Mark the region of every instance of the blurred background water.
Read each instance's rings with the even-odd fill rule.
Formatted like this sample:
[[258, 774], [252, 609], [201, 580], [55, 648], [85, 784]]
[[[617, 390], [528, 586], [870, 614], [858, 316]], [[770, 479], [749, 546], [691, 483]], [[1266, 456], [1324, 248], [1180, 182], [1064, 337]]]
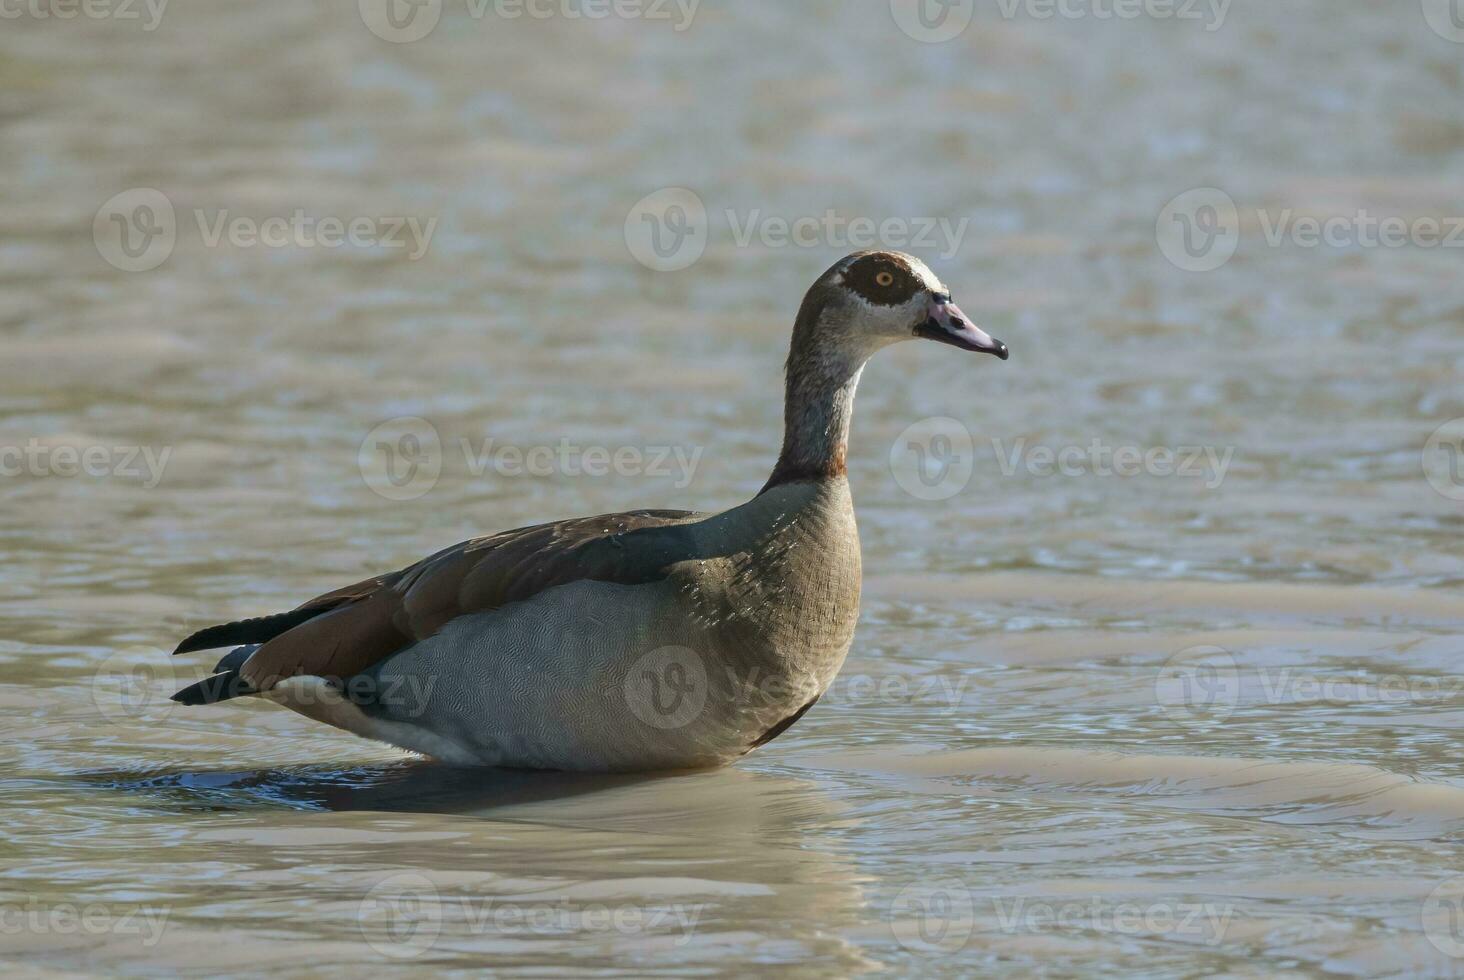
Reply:
[[[95, 5], [42, 0], [0, 10], [0, 689], [5, 836], [0, 951], [8, 970], [201, 974], [496, 969], [506, 972], [913, 974], [1464, 973], [1464, 782], [1459, 775], [1464, 396], [1464, 18], [1443, 2], [1069, 5], [1050, 18], [1041, 2], [729, 2], [627, 6], [595, 19], [595, 3], [337, 2]], [[953, 288], [958, 303], [1013, 350], [1008, 364], [915, 343], [882, 354], [864, 374], [849, 463], [865, 551], [864, 617], [844, 674], [822, 703], [787, 734], [729, 771], [657, 779], [498, 775], [441, 769], [257, 703], [184, 710], [165, 697], [204, 666], [165, 656], [178, 637], [204, 624], [274, 611], [475, 534], [566, 516], [640, 507], [724, 508], [756, 492], [776, 456], [786, 335], [806, 285], [849, 248], [853, 220], [886, 224], [878, 243], [919, 253]], [[588, 448], [635, 450], [642, 463], [585, 476]], [[659, 272], [639, 234], [694, 232]], [[570, 444], [540, 476], [516, 471], [512, 452]], [[1369, 244], [1369, 220], [1407, 222], [1404, 244]], [[323, 219], [358, 225], [351, 244], [322, 246]], [[1330, 223], [1331, 241], [1308, 244], [1306, 218]]]

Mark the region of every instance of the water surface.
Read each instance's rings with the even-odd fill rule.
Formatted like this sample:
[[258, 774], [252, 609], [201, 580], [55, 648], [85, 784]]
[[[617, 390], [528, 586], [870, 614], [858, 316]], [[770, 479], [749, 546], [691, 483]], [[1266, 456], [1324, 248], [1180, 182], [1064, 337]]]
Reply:
[[[806, 974], [1464, 973], [1464, 781], [1459, 774], [1464, 483], [1424, 455], [1431, 432], [1464, 414], [1464, 286], [1452, 248], [1268, 245], [1264, 225], [1282, 215], [1464, 215], [1464, 48], [1431, 30], [1417, 3], [1235, 2], [1223, 22], [1005, 17], [988, 4], [954, 41], [923, 45], [902, 34], [885, 4], [704, 2], [685, 31], [655, 20], [473, 17], [453, 2], [424, 40], [390, 44], [366, 29], [353, 4], [177, 4], [152, 31], [121, 19], [8, 19], [0, 36], [0, 446], [106, 450], [105, 474], [65, 476], [56, 456], [0, 479], [0, 765], [6, 825], [0, 951], [8, 970], [381, 974], [492, 967], [506, 973], [719, 974], [752, 967]], [[822, 216], [970, 220], [957, 248], [916, 248], [1013, 355], [1007, 363], [914, 343], [884, 354], [865, 372], [849, 463], [864, 544], [864, 614], [844, 675], [795, 728], [733, 769], [671, 778], [493, 774], [433, 766], [257, 703], [184, 710], [164, 698], [206, 665], [165, 656], [177, 638], [205, 624], [275, 611], [478, 533], [566, 516], [648, 506], [719, 509], [755, 493], [775, 457], [785, 336], [804, 288], [847, 247], [737, 244], [733, 223]], [[219, 220], [286, 218], [436, 221], [426, 252], [209, 242]], [[645, 196], [668, 186], [694, 190], [711, 217], [705, 255], [681, 272], [651, 272], [626, 247], [626, 217]], [[1237, 254], [1210, 273], [1178, 269], [1156, 244], [1156, 220], [1178, 193], [1220, 187], [1240, 206]], [[114, 194], [156, 188], [176, 210], [176, 243], [161, 266], [132, 273], [103, 260], [92, 223]], [[359, 466], [369, 432], [404, 415], [429, 420], [442, 445], [436, 483], [412, 500], [375, 492]], [[491, 446], [679, 450], [696, 466], [590, 477], [558, 464], [540, 477], [479, 465]], [[1181, 474], [1105, 472], [1117, 449], [1194, 455]], [[1069, 448], [1067, 474], [1041, 464]]]

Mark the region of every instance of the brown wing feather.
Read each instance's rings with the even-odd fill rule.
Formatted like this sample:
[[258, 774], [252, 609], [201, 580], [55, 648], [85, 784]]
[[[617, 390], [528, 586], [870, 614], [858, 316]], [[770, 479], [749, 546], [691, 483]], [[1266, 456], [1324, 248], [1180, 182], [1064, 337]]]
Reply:
[[374, 577], [312, 599], [288, 612], [238, 621], [205, 628], [186, 637], [174, 650], [174, 655], [247, 644], [262, 644], [287, 631], [340, 605], [369, 595], [386, 585], [390, 585], [404, 573], [398, 572], [390, 575]]
[[268, 640], [241, 666], [240, 675], [255, 691], [266, 691], [282, 679], [303, 674], [346, 680], [394, 653], [431, 635], [458, 616], [491, 610], [573, 581], [587, 580], [638, 584], [664, 578], [668, 566], [692, 555], [690, 536], [683, 526], [701, 515], [679, 511], [637, 511], [553, 523], [508, 531], [458, 544], [401, 571], [318, 597], [304, 606], [324, 606], [326, 611]]

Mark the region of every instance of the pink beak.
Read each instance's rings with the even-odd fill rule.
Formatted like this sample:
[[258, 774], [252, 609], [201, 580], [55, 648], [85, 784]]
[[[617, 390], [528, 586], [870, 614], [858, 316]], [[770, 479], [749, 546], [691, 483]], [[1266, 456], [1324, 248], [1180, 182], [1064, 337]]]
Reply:
[[934, 296], [929, 306], [926, 320], [915, 329], [917, 336], [942, 342], [966, 350], [993, 354], [1003, 360], [1009, 359], [1009, 351], [1005, 344], [994, 338], [977, 326], [948, 297]]

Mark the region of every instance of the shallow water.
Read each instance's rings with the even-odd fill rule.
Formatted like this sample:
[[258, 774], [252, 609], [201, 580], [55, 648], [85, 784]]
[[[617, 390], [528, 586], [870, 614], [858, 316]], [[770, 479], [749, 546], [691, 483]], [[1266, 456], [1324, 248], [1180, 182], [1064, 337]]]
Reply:
[[[7, 970], [283, 973], [492, 968], [512, 972], [915, 974], [1464, 973], [1464, 781], [1461, 772], [1464, 480], [1431, 432], [1464, 414], [1464, 287], [1456, 249], [1267, 243], [1279, 216], [1464, 215], [1464, 47], [1431, 30], [1418, 3], [1235, 2], [1220, 25], [1178, 19], [1004, 16], [989, 4], [956, 40], [926, 45], [902, 35], [886, 4], [704, 2], [688, 28], [650, 19], [474, 18], [452, 1], [426, 39], [390, 44], [367, 30], [353, 4], [177, 4], [160, 21], [19, 16], [0, 27], [0, 445], [35, 459], [0, 477], [0, 770], [6, 823], [0, 949]], [[812, 248], [736, 240], [750, 220], [820, 218], [832, 207], [843, 217], [971, 219], [956, 248], [918, 248], [972, 314], [1013, 349], [1008, 364], [913, 343], [881, 355], [865, 373], [850, 459], [866, 566], [864, 614], [848, 664], [831, 693], [791, 731], [729, 770], [658, 778], [494, 774], [434, 766], [256, 703], [184, 710], [165, 696], [206, 666], [165, 652], [194, 627], [276, 610], [474, 534], [569, 515], [648, 506], [717, 509], [755, 492], [776, 454], [780, 360], [801, 290], [848, 247], [826, 232]], [[219, 219], [287, 217], [436, 220], [427, 249], [208, 241]], [[1239, 249], [1214, 272], [1179, 269], [1155, 242], [1160, 211], [1180, 192], [1214, 185], [1238, 202]], [[627, 249], [626, 218], [648, 193], [689, 187], [711, 215], [705, 255], [682, 271], [650, 272]], [[171, 254], [147, 272], [109, 265], [91, 227], [136, 216], [134, 187], [161, 190], [178, 219]], [[442, 450], [400, 488], [381, 483], [373, 429], [403, 415], [429, 419]], [[574, 444], [546, 475], [521, 475], [498, 450], [556, 446]], [[586, 447], [638, 450], [642, 464], [600, 477], [582, 474]], [[102, 475], [66, 476], [61, 446], [104, 451]], [[1114, 452], [1191, 456], [1120, 477]], [[1066, 474], [1042, 461], [1068, 448]]]

